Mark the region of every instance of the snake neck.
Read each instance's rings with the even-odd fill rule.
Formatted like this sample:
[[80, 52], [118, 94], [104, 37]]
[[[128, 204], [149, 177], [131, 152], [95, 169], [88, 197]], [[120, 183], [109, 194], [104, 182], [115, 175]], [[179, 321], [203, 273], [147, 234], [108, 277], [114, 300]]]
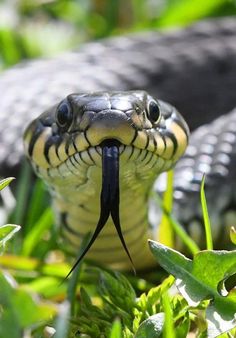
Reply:
[[[120, 155], [120, 220], [122, 233], [136, 269], [142, 269], [155, 264], [148, 247], [148, 238], [155, 238], [154, 233], [155, 229], [152, 229], [148, 222], [148, 215], [147, 202], [148, 194], [158, 171], [166, 166], [166, 162], [158, 161], [144, 150], [140, 151], [129, 147], [124, 147]], [[64, 184], [53, 188], [54, 206], [62, 234], [63, 246], [67, 246], [69, 250], [73, 255], [78, 255], [82, 240], [88, 233], [93, 234], [99, 217], [100, 209], [100, 197], [102, 180], [101, 161], [101, 157], [94, 154], [92, 158], [96, 165], [81, 163], [80, 176], [69, 176], [69, 178], [64, 178]], [[125, 270], [130, 269], [131, 265], [128, 257], [122, 245], [111, 217], [109, 217], [108, 221], [88, 253], [86, 257], [90, 259], [113, 268]]]

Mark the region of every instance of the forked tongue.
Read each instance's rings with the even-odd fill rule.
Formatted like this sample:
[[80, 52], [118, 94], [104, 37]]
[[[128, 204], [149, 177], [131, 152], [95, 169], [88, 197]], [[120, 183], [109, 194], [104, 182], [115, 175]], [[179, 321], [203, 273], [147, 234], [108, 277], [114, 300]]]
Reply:
[[66, 277], [67, 279], [73, 271], [81, 261], [95, 241], [101, 231], [105, 225], [110, 215], [113, 221], [117, 231], [119, 237], [123, 247], [128, 256], [131, 263], [133, 269], [135, 274], [134, 265], [130, 254], [125, 242], [122, 232], [120, 223], [119, 210], [119, 146], [119, 142], [114, 140], [107, 140], [102, 142], [101, 146], [102, 148], [102, 187], [100, 197], [100, 214], [98, 222], [95, 230], [92, 236], [87, 245], [80, 256], [77, 260], [72, 268]]

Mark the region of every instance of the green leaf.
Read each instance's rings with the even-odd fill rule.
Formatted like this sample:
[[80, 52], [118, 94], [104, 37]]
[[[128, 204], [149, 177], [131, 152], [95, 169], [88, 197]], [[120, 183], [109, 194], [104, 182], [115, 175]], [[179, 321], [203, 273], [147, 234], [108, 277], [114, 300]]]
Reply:
[[40, 265], [40, 261], [34, 258], [28, 258], [20, 256], [7, 254], [3, 254], [5, 255], [0, 256], [0, 265], [5, 268], [10, 269], [15, 269], [25, 271], [35, 270]]
[[59, 284], [58, 278], [45, 276], [47, 277], [40, 277], [36, 278], [31, 282], [27, 282], [27, 284], [22, 286], [23, 288], [27, 290], [31, 290], [34, 292], [36, 292], [45, 298], [49, 299], [50, 298], [56, 297], [59, 295], [65, 294], [66, 290], [66, 285], [64, 284]]
[[[26, 291], [18, 289], [13, 295], [13, 301], [14, 311], [17, 312], [17, 316], [21, 327], [26, 328], [41, 322], [47, 320], [51, 319], [51, 316], [55, 314], [56, 310], [54, 306], [53, 305], [40, 303], [40, 302], [36, 303], [35, 299], [28, 293]], [[24, 305], [24, 309], [22, 311], [22, 305]]]
[[[81, 334], [83, 333], [89, 335], [89, 337], [105, 337], [109, 336], [112, 322], [115, 317], [115, 314], [112, 319], [109, 313], [106, 308], [101, 308], [93, 304], [91, 299], [87, 293], [84, 288], [81, 288], [80, 293], [80, 301], [78, 314], [79, 320], [77, 323], [78, 328]], [[108, 334], [105, 335], [105, 332], [109, 332]]]
[[85, 316], [90, 319], [92, 319], [94, 320], [94, 324], [97, 324], [98, 326], [103, 322], [101, 321], [106, 321], [111, 325], [109, 313], [107, 313], [102, 309], [101, 309], [95, 305], [93, 305], [92, 301], [85, 289], [82, 287], [81, 286], [80, 292], [80, 296], [81, 300], [80, 305], [80, 310], [81, 314]]
[[155, 304], [160, 306], [160, 301], [162, 294], [166, 292], [173, 284], [175, 279], [171, 276], [170, 276], [164, 280], [159, 286], [151, 288], [147, 294], [145, 293], [144, 292], [136, 302], [136, 306], [140, 311], [142, 314], [147, 313], [145, 314], [152, 315], [157, 313]]
[[161, 337], [163, 332], [164, 324], [164, 320], [165, 316], [164, 313], [159, 313], [149, 317], [149, 318], [142, 322], [136, 333], [135, 338], [146, 338]]
[[42, 238], [45, 233], [51, 226], [53, 222], [53, 217], [52, 210], [49, 208], [44, 211], [41, 217], [31, 230], [27, 235], [24, 240], [22, 252], [23, 252], [23, 255], [29, 256], [42, 239]]
[[236, 299], [235, 292], [232, 291], [225, 297], [224, 281], [229, 277], [236, 273], [236, 251], [203, 251], [196, 254], [192, 261], [183, 255], [174, 250], [154, 241], [149, 242], [152, 253], [157, 259], [160, 265], [176, 278], [176, 284], [179, 290], [188, 302], [190, 306], [197, 306], [201, 301], [207, 299], [211, 301], [206, 311], [206, 317], [208, 324], [208, 337], [214, 337], [235, 327], [236, 325]]
[[122, 327], [121, 326], [120, 320], [116, 319], [113, 324], [112, 327], [109, 338], [122, 338], [121, 331]]
[[2, 190], [12, 182], [15, 178], [14, 177], [11, 177], [4, 179], [0, 181], [0, 191]]
[[5, 277], [1, 272], [0, 275], [0, 302], [1, 314], [0, 337], [13, 337], [15, 338], [22, 337], [22, 330], [33, 327], [52, 318], [56, 314], [57, 310], [56, 306], [49, 303], [44, 303], [39, 300], [35, 298], [29, 293], [17, 286], [14, 280], [9, 276]]
[[13, 237], [15, 233], [19, 231], [22, 228], [18, 225], [10, 224], [5, 224], [7, 225], [0, 226], [0, 249], [5, 246], [7, 241], [8, 241]]
[[67, 264], [63, 262], [47, 263], [42, 264], [42, 261], [38, 259], [15, 255], [7, 254], [3, 254], [5, 255], [0, 255], [0, 266], [1, 266], [8, 269], [17, 270], [17, 274], [19, 275], [21, 274], [25, 276], [25, 272], [32, 272], [35, 274], [36, 271], [40, 271], [43, 275], [53, 276], [61, 278], [64, 278], [65, 276], [68, 272], [70, 268], [71, 267]]
[[163, 204], [162, 206], [165, 211], [162, 216], [159, 229], [159, 240], [166, 245], [173, 247], [174, 247], [174, 237], [173, 228], [170, 221], [169, 216], [172, 210], [173, 200], [173, 181], [174, 175], [173, 170], [169, 170], [167, 174], [167, 187], [165, 192], [163, 196]]
[[236, 231], [235, 227], [231, 227], [230, 232], [230, 238], [232, 243], [236, 245]]
[[189, 314], [187, 311], [184, 316], [181, 321], [180, 321], [175, 329], [176, 335], [177, 338], [187, 337], [188, 331], [189, 333], [190, 323]]
[[167, 8], [163, 15], [158, 21], [158, 26], [165, 27], [172, 25], [185, 25], [190, 23], [201, 18], [208, 16], [216, 11], [220, 10], [220, 9], [224, 4], [226, 5], [228, 1], [226, 0], [179, 0], [177, 1], [173, 1]]
[[203, 215], [205, 229], [206, 237], [206, 246], [208, 250], [212, 250], [213, 248], [213, 244], [211, 230], [210, 219], [209, 217], [207, 205], [205, 193], [204, 191], [205, 175], [203, 175], [200, 192], [201, 199], [201, 203]]
[[175, 338], [174, 323], [173, 316], [173, 312], [172, 310], [169, 296], [167, 292], [164, 292], [162, 296], [162, 302], [165, 315], [165, 317], [163, 337], [168, 338]]
[[129, 313], [131, 308], [133, 308], [135, 304], [136, 295], [134, 289], [126, 278], [121, 274], [117, 272], [114, 273], [114, 276], [108, 272], [102, 271], [100, 275], [100, 283], [99, 287], [101, 295], [106, 296], [110, 299], [111, 302], [121, 309]]
[[30, 200], [27, 204], [27, 213], [26, 218], [24, 224], [24, 233], [27, 234], [32, 229], [32, 225], [38, 222], [38, 221], [41, 217], [44, 211], [48, 206], [50, 204], [45, 185], [42, 180], [38, 179], [37, 179], [34, 184], [34, 188], [32, 192], [32, 196], [30, 196]]

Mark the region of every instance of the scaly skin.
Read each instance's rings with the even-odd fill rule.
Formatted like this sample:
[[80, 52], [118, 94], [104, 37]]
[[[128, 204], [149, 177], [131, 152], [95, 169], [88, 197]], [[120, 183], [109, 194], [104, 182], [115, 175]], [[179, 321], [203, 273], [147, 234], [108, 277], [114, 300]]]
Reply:
[[[56, 58], [27, 62], [2, 73], [0, 77], [0, 174], [4, 176], [12, 174], [17, 175], [23, 151], [21, 140], [24, 128], [34, 118], [72, 92], [80, 92], [100, 90], [118, 90], [145, 89], [152, 95], [171, 103], [183, 114], [192, 129], [207, 124], [196, 131], [190, 136], [190, 145], [185, 156], [180, 160], [175, 169], [175, 183], [174, 187], [175, 213], [180, 222], [185, 225], [190, 234], [204, 247], [203, 231], [200, 225], [201, 215], [199, 204], [199, 189], [202, 173], [207, 173], [206, 182], [207, 198], [212, 220], [213, 235], [222, 248], [223, 239], [229, 238], [225, 226], [235, 224], [235, 200], [236, 183], [235, 168], [236, 158], [235, 151], [236, 143], [235, 126], [236, 114], [235, 110], [212, 123], [210, 122], [220, 115], [228, 113], [236, 104], [235, 90], [236, 86], [236, 18], [232, 18], [204, 21], [182, 30], [164, 33], [153, 32], [109, 39], [104, 41], [84, 45], [79, 51], [62, 55]], [[158, 222], [159, 211], [155, 211], [155, 222]], [[157, 190], [162, 191], [162, 184], [158, 181]]]
[[[26, 153], [32, 163], [36, 173], [45, 180], [52, 194], [54, 207], [58, 215], [58, 222], [61, 226], [63, 238], [69, 245], [70, 251], [76, 254], [85, 235], [94, 232], [99, 218], [100, 210], [107, 207], [100, 205], [100, 196], [102, 184], [102, 175], [109, 175], [102, 166], [102, 142], [118, 142], [119, 160], [119, 169], [120, 207], [119, 216], [123, 235], [136, 269], [145, 268], [155, 263], [148, 248], [148, 238], [157, 239], [158, 235], [157, 229], [150, 226], [148, 220], [148, 196], [154, 181], [159, 173], [170, 169], [183, 154], [188, 142], [188, 128], [185, 122], [175, 108], [164, 102], [155, 100], [145, 92], [137, 91], [134, 92], [98, 92], [86, 94], [74, 94], [70, 95], [58, 105], [44, 113], [31, 123], [25, 133], [25, 147]], [[101, 234], [88, 253], [88, 257], [101, 263], [120, 269], [126, 269], [130, 268], [129, 258], [123, 249], [116, 229], [110, 216]], [[111, 180], [111, 185], [115, 177], [115, 171]]]

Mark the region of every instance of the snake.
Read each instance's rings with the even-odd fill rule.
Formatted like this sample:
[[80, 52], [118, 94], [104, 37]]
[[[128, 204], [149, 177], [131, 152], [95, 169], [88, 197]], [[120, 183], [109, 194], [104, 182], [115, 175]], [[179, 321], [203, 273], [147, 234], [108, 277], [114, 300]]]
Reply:
[[[71, 94], [61, 102], [32, 122], [26, 130], [24, 136], [25, 150], [38, 176], [42, 177], [47, 184], [53, 196], [54, 204], [59, 219], [58, 223], [62, 224], [62, 236], [74, 249], [74, 254], [88, 232], [94, 233], [82, 256], [92, 247], [88, 254], [91, 259], [123, 269], [128, 269], [127, 258], [139, 269], [144, 268], [150, 260], [150, 255], [148, 249], [148, 238], [154, 237], [147, 221], [147, 197], [157, 175], [161, 172], [170, 169], [183, 153], [186, 147], [188, 138], [188, 127], [175, 108], [159, 100], [155, 100], [145, 92], [139, 91], [124, 92], [96, 92], [84, 94]], [[125, 250], [120, 245], [120, 239]]]
[[[236, 82], [236, 23], [234, 17], [202, 21], [190, 27], [166, 32], [145, 32], [88, 43], [76, 50], [52, 58], [24, 62], [2, 73], [0, 79], [0, 146], [0, 174], [18, 173], [23, 153], [23, 144], [20, 140], [24, 134], [24, 149], [36, 173], [44, 180], [51, 194], [56, 220], [63, 244], [75, 256], [86, 234], [91, 236], [76, 264], [85, 256], [100, 263], [120, 269], [141, 269], [155, 264], [147, 244], [148, 237], [158, 241], [158, 220], [160, 213], [149, 200], [152, 188], [161, 194], [166, 187], [161, 173], [175, 166], [174, 189], [174, 207], [173, 212], [192, 237], [204, 247], [202, 219], [199, 193], [202, 177], [206, 173], [205, 187], [213, 228], [213, 240], [221, 246], [228, 236], [227, 230], [235, 218], [236, 108], [235, 86]], [[187, 124], [191, 131], [190, 137]]]

